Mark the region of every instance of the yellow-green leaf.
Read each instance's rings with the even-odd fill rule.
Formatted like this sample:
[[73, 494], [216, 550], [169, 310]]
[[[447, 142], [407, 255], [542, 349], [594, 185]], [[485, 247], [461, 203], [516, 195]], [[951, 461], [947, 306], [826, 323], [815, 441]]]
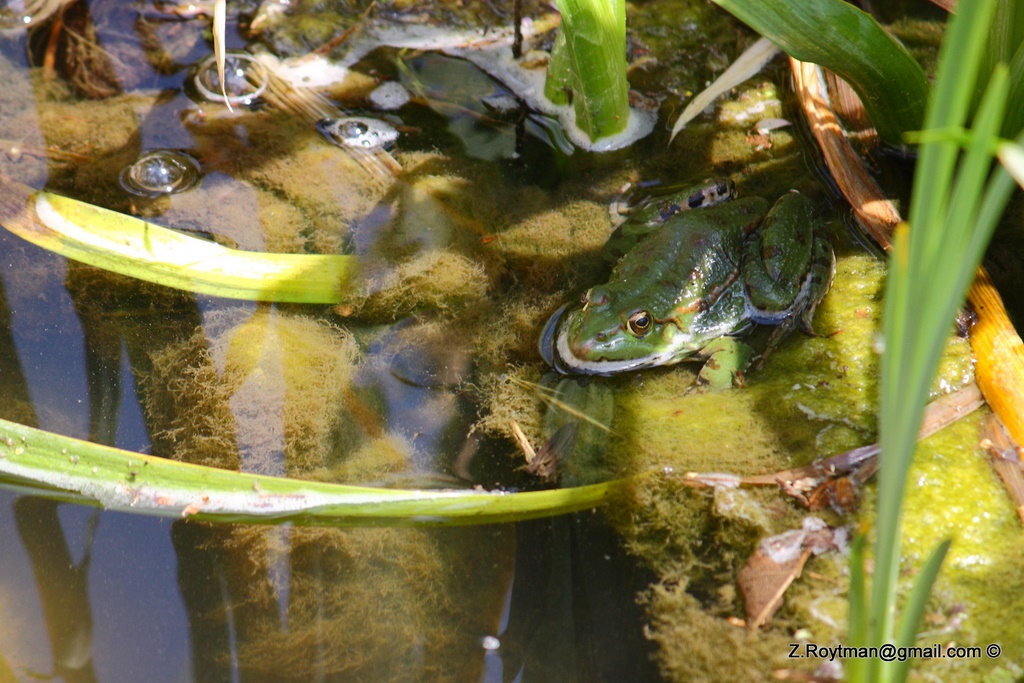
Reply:
[[10, 210], [17, 199], [9, 184], [0, 198], [0, 218], [7, 229], [34, 244], [63, 256], [124, 275], [192, 292], [230, 298], [260, 301], [327, 304], [338, 303], [357, 261], [355, 256], [307, 254], [274, 254], [237, 250], [162, 227], [137, 218], [50, 193], [38, 192], [28, 196], [25, 209], [16, 213]]

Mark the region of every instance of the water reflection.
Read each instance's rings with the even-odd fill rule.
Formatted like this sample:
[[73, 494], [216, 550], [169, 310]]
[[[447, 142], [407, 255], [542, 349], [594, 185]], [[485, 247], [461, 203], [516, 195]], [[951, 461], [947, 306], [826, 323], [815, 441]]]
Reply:
[[53, 674], [71, 683], [86, 683], [97, 680], [92, 659], [93, 647], [93, 622], [88, 593], [88, 576], [94, 535], [99, 514], [93, 513], [89, 520], [83, 556], [77, 563], [73, 561], [58, 515], [57, 502], [25, 496], [14, 503], [14, 514], [20, 539], [32, 566], [53, 657]]
[[187, 631], [182, 621], [181, 601], [174, 584], [172, 549], [166, 534], [167, 522], [95, 511], [71, 505], [63, 505], [0, 491], [0, 540], [5, 550], [0, 556], [0, 570], [4, 578], [0, 591], [0, 656], [14, 675], [6, 680], [120, 681], [133, 680], [188, 680], [179, 675], [188, 663]]
[[633, 598], [651, 577], [625, 557], [619, 540], [598, 516], [587, 513], [551, 520], [539, 520], [518, 525], [515, 579], [501, 647], [504, 681], [660, 681], [651, 656], [652, 649], [637, 626], [643, 622], [642, 609]]
[[[267, 680], [480, 680], [483, 661], [482, 636], [497, 633], [510, 575], [511, 527], [450, 530], [394, 529], [291, 529], [286, 538], [268, 529], [211, 527], [178, 523], [172, 534], [179, 553], [179, 579], [194, 635], [206, 634], [206, 638], [193, 640], [197, 671], [204, 670], [203, 680], [225, 680], [226, 675], [204, 675], [219, 669], [226, 674], [225, 647], [206, 647], [231, 637], [239, 670]], [[287, 567], [287, 593], [271, 585], [269, 569], [278, 562]], [[195, 554], [194, 548], [218, 548], [215, 553]]]
[[[0, 540], [8, 550], [0, 559], [5, 584], [0, 594], [0, 654], [17, 676], [52, 675], [61, 680], [242, 681], [589, 681], [657, 681], [633, 596], [651, 578], [624, 560], [617, 540], [593, 514], [513, 525], [450, 529], [320, 529], [211, 525], [186, 521], [173, 522], [106, 513], [0, 492], [0, 510], [15, 510], [16, 530], [9, 515], [0, 515]], [[44, 637], [29, 644], [32, 632]]]
[[[43, 129], [41, 149], [73, 147], [90, 163], [70, 164], [43, 152], [47, 170], [26, 179], [8, 159], [0, 159], [0, 174], [154, 220], [226, 235], [240, 245], [275, 251], [336, 253], [354, 248], [372, 264], [360, 276], [362, 309], [231, 304], [171, 291], [54, 257], [4, 235], [0, 296], [9, 292], [17, 310], [0, 305], [0, 415], [60, 432], [189, 462], [335, 481], [465, 484], [522, 481], [506, 445], [470, 432], [481, 400], [469, 385], [481, 372], [472, 353], [500, 319], [484, 298], [508, 269], [479, 240], [503, 212], [559, 211], [527, 186], [528, 207], [511, 206], [506, 166], [458, 166], [434, 149], [472, 147], [476, 158], [509, 160], [513, 126], [436, 101], [408, 143], [414, 168], [401, 178], [366, 178], [366, 169], [316, 134], [309, 122], [273, 108], [228, 116], [218, 108], [198, 111], [185, 96], [186, 64], [206, 49], [197, 24], [158, 26], [100, 2], [80, 5], [79, 18], [99, 45], [114, 45], [125, 34], [140, 42], [113, 53], [73, 43], [99, 75], [77, 61], [58, 73], [91, 101], [55, 98], [22, 68], [10, 70], [24, 89], [10, 105], [20, 116], [0, 121], [5, 137], [25, 139]], [[321, 529], [233, 526], [140, 519], [0, 492], [0, 607], [0, 651], [17, 677], [52, 676], [69, 680], [591, 681], [653, 679], [633, 597], [646, 583], [599, 519], [592, 515], [523, 525], [452, 529]], [[124, 179], [151, 201], [125, 196], [118, 173], [154, 147], [188, 149], [209, 175], [186, 195], [162, 196], [174, 172], [147, 155]], [[359, 147], [392, 141], [397, 131], [366, 117], [335, 118], [326, 127]], [[236, 95], [256, 98], [263, 86], [228, 65]], [[549, 280], [528, 236], [522, 240], [533, 278]], [[545, 142], [534, 149], [548, 180], [559, 174]], [[453, 60], [425, 58], [416, 66], [441, 77]], [[197, 88], [219, 91], [207, 61]], [[470, 103], [496, 86], [465, 64], [481, 83]], [[46, 54], [50, 31], [35, 34], [35, 55]], [[493, 196], [482, 201], [465, 190], [478, 184]], [[20, 54], [24, 45], [3, 42], [3, 51]], [[42, 125], [31, 112], [34, 101], [45, 111]], [[92, 16], [115, 17], [117, 31]]]
[[[403, 681], [620, 680], [628, 673], [634, 681], [647, 660], [634, 595], [648, 578], [619, 574], [632, 567], [594, 515], [522, 525], [453, 529], [313, 529], [209, 525], [190, 521], [166, 522], [84, 509], [0, 492], [0, 509], [15, 513], [0, 516], [0, 544], [13, 550], [0, 560], [0, 575], [11, 577], [0, 595], [1, 622], [7, 622], [7, 593], [38, 596], [38, 604], [18, 612], [24, 628], [46, 634], [33, 648], [0, 631], [0, 652], [18, 676], [39, 672], [68, 680], [246, 680]], [[81, 265], [69, 264], [44, 281], [4, 273], [21, 303], [42, 292], [71, 302], [48, 314], [80, 326], [83, 343], [90, 439], [118, 444], [129, 404], [139, 403], [153, 454], [189, 459], [215, 455], [220, 466], [251, 467], [258, 425], [276, 437], [261, 444], [275, 452], [279, 469], [308, 475], [331, 464], [309, 458], [317, 452], [337, 461], [331, 478], [380, 477], [381, 435], [396, 431], [399, 444], [416, 444], [391, 464], [401, 471], [409, 466], [409, 453], [454, 452], [446, 444], [467, 430], [454, 390], [471, 367], [445, 327], [425, 317], [394, 325], [366, 326], [360, 352], [353, 334], [330, 322], [282, 308], [199, 305], [194, 296], [136, 282]], [[37, 375], [37, 366], [21, 369], [13, 343], [7, 341], [11, 391], [0, 396], [0, 414], [9, 417], [27, 399], [26, 378]], [[5, 330], [32, 327], [38, 319], [4, 314]], [[266, 401], [240, 409], [247, 385]], [[452, 407], [424, 409], [429, 394]], [[373, 462], [359, 468], [360, 452]]]

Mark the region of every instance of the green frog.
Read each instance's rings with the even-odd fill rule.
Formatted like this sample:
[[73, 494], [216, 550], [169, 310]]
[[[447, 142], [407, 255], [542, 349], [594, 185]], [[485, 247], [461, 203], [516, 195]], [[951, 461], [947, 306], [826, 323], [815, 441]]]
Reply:
[[[678, 198], [646, 206], [615, 232], [605, 252], [623, 251], [606, 284], [587, 289], [578, 308], [561, 307], [547, 322], [539, 343], [543, 358], [562, 374], [608, 375], [691, 360], [707, 360], [698, 380], [715, 388], [731, 386], [750, 363], [754, 351], [735, 337], [755, 324], [776, 326], [761, 359], [797, 324], [810, 334], [813, 312], [831, 285], [835, 258], [828, 239], [817, 230], [810, 202], [795, 190], [785, 194], [772, 206], [759, 196], [730, 200], [733, 190], [729, 182], [716, 181], [702, 191], [682, 193]], [[716, 205], [690, 211], [705, 202]]]

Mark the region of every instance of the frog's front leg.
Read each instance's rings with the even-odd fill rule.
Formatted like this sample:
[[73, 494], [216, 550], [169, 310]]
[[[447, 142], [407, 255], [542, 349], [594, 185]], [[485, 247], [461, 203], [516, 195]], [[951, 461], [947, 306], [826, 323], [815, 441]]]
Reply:
[[732, 388], [750, 364], [753, 353], [752, 347], [735, 337], [724, 336], [714, 340], [700, 350], [695, 356], [699, 359], [707, 359], [698, 376], [697, 381], [699, 385], [713, 391], [723, 390]]

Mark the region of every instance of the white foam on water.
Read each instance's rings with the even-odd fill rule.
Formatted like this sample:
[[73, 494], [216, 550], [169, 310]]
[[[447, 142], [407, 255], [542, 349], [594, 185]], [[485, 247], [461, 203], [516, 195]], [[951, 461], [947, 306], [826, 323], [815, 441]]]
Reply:
[[[454, 31], [435, 26], [386, 24], [367, 28], [347, 43], [348, 50], [340, 62], [332, 62], [322, 57], [308, 55], [291, 60], [275, 61], [278, 75], [299, 87], [325, 87], [343, 80], [348, 76], [350, 67], [376, 48], [384, 46], [435, 51], [467, 60], [503, 84], [535, 111], [556, 117], [570, 140], [581, 149], [600, 152], [624, 148], [649, 134], [657, 121], [657, 111], [632, 108], [625, 129], [620, 133], [593, 141], [576, 124], [576, 116], [573, 107], [556, 104], [543, 95], [547, 69], [542, 68], [526, 69], [512, 57], [512, 31], [507, 29], [481, 31]], [[532, 21], [524, 20], [523, 32], [526, 39], [537, 32]]]

